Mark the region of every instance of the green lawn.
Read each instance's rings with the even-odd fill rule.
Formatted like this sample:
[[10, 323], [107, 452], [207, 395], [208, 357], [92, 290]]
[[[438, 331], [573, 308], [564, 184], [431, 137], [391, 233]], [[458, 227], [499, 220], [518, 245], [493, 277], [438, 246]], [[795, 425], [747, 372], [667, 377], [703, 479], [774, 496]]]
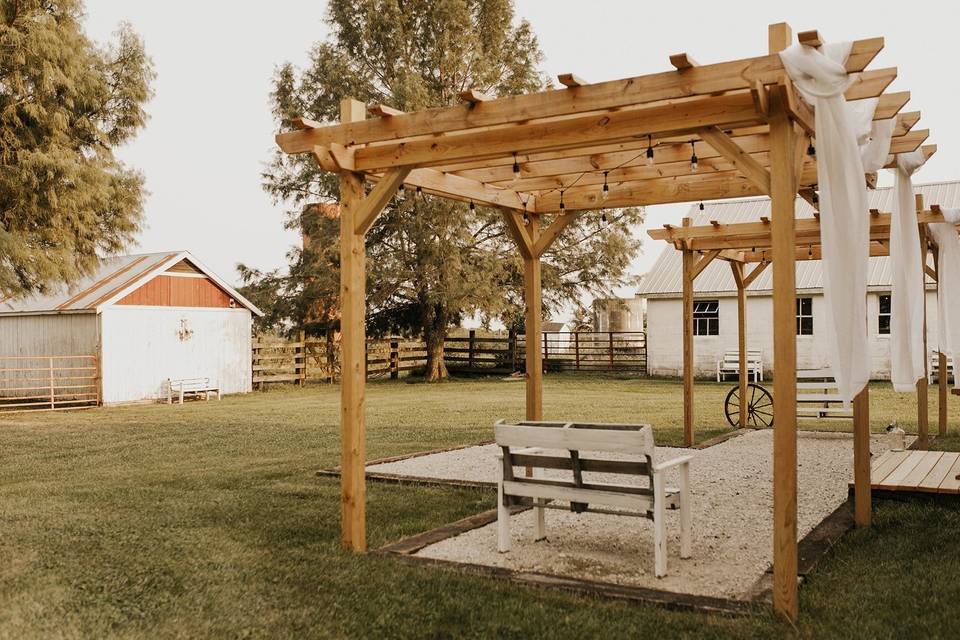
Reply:
[[[339, 489], [336, 480], [314, 477], [313, 470], [338, 464], [338, 393], [334, 387], [277, 390], [183, 406], [150, 405], [68, 413], [0, 416], [0, 638], [156, 637], [556, 637], [781, 637], [794, 632], [762, 608], [756, 616], [735, 619], [669, 611], [658, 607], [606, 602], [547, 590], [537, 590], [436, 569], [407, 567], [385, 558], [352, 555], [339, 550]], [[847, 536], [802, 591], [801, 637], [956, 637], [960, 593], [960, 505], [883, 502], [876, 509], [876, 527]], [[486, 379], [431, 385], [385, 382], [368, 387], [368, 455], [372, 458], [489, 439], [493, 419], [522, 417], [523, 384]], [[545, 380], [545, 417], [652, 422], [662, 443], [680, 442], [680, 386], [675, 382], [553, 376]], [[369, 484], [369, 543], [374, 547], [494, 506], [493, 495], [480, 491]], [[895, 418], [910, 431], [915, 423], [916, 404], [878, 384], [873, 393], [872, 414], [876, 430]], [[726, 431], [719, 407], [730, 385], [698, 384], [698, 436], [705, 438]], [[957, 448], [960, 411], [951, 412], [953, 436], [936, 444]]]

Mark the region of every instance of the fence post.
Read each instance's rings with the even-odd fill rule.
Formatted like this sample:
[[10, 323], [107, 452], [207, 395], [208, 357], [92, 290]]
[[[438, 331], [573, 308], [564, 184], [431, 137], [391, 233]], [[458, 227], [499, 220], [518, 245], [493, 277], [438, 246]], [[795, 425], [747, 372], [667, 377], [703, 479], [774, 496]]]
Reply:
[[609, 369], [611, 372], [614, 371], [614, 332], [610, 331], [609, 334]]
[[508, 332], [508, 347], [510, 351], [511, 365], [511, 372], [515, 372], [517, 369], [517, 334], [512, 328]]
[[400, 365], [399, 360], [399, 340], [393, 339], [390, 343], [390, 375], [391, 379], [398, 379], [399, 375], [399, 369]]
[[51, 409], [55, 409], [55, 398], [54, 375], [54, 364], [53, 366], [54, 358], [49, 356], [49, 375], [50, 393], [50, 397]]
[[579, 331], [575, 331], [573, 335], [574, 335], [575, 349], [575, 368], [578, 372], [580, 369], [580, 360], [579, 337]]
[[329, 383], [332, 384], [335, 382], [335, 373], [336, 359], [334, 334], [332, 329], [328, 328], [326, 332], [326, 357], [328, 377]]
[[546, 372], [548, 371], [549, 361], [549, 356], [548, 333], [543, 331], [542, 336], [543, 362], [543, 371]]
[[299, 378], [298, 383], [302, 388], [305, 384], [306, 378], [306, 352], [305, 331], [301, 329], [298, 333], [298, 342], [299, 346], [295, 348], [294, 359], [294, 366]]
[[468, 347], [468, 370], [473, 372], [475, 365], [475, 347], [476, 331], [472, 329], [469, 330]]

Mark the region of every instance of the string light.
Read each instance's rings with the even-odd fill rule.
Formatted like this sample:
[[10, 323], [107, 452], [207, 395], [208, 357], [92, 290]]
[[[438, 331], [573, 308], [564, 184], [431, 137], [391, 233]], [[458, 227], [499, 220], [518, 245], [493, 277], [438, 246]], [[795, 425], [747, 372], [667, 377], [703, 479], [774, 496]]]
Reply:
[[418, 197], [422, 197], [422, 188], [419, 186], [417, 186], [416, 189], [416, 196]]
[[602, 213], [601, 219], [603, 223], [606, 223], [607, 221], [607, 217], [605, 211]]
[[403, 202], [405, 199], [405, 190], [404, 185], [401, 184], [398, 189], [397, 192], [396, 197], [398, 202]]
[[811, 140], [808, 144], [807, 151], [806, 150], [807, 155], [812, 157], [816, 155], [816, 152], [815, 147], [812, 141]]
[[813, 253], [812, 244], [808, 249], [808, 258], [812, 258], [813, 257]]
[[513, 176], [514, 180], [519, 179], [521, 175], [520, 171], [520, 167], [517, 156], [516, 152], [514, 152], [513, 157], [514, 160], [512, 168]]
[[564, 190], [560, 190], [560, 195], [559, 210], [562, 214], [565, 210], [565, 205], [563, 197], [564, 193]]
[[700, 211], [704, 211], [705, 207], [703, 202], [700, 202], [699, 205], [699, 209]]
[[655, 160], [654, 151], [652, 145], [652, 135], [648, 135], [648, 147], [646, 151], [646, 162], [647, 166], [654, 166]]
[[529, 225], [530, 223], [530, 219], [526, 211], [524, 211], [523, 216], [523, 221], [524, 225]]
[[695, 141], [690, 141], [691, 146], [692, 150], [692, 154], [690, 159], [691, 169], [692, 172], [697, 172], [699, 167], [699, 163], [698, 158], [695, 152]]
[[609, 171], [604, 171], [603, 174], [604, 178], [604, 182], [602, 187], [601, 196], [601, 201], [606, 201], [609, 196], [608, 175]]
[[471, 200], [469, 203], [469, 210], [472, 212], [474, 212], [476, 208], [475, 205], [475, 203]]

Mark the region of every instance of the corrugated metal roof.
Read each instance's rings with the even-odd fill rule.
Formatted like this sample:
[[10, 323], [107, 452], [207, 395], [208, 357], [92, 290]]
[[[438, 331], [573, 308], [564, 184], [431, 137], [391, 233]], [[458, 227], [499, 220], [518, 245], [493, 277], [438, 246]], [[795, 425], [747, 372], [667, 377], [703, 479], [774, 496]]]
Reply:
[[258, 315], [263, 315], [259, 310], [231, 287], [203, 266], [187, 251], [173, 251], [102, 258], [95, 272], [68, 287], [64, 286], [51, 294], [0, 300], [0, 314], [17, 314], [95, 311], [101, 307], [110, 304], [164, 270], [184, 259], [188, 260], [242, 305]]
[[[762, 216], [771, 217], [770, 200], [765, 197], [742, 200], [704, 202], [704, 211], [699, 211], [699, 205], [692, 205], [689, 215], [694, 226], [709, 225], [712, 219], [725, 224], [759, 221]], [[644, 277], [637, 292], [636, 296], [664, 296], [679, 295], [682, 291], [682, 253], [667, 243], [653, 266]], [[721, 293], [734, 293], [736, 289], [731, 270], [726, 262], [717, 260], [707, 266], [695, 281], [694, 289], [696, 294]], [[926, 204], [938, 204], [945, 207], [960, 207], [960, 181], [948, 181], [915, 186], [915, 192], [923, 194]], [[822, 267], [820, 261], [802, 261], [797, 263], [796, 286], [798, 290], [822, 290]], [[888, 257], [871, 257], [868, 275], [868, 287], [888, 287], [891, 282], [891, 271]], [[893, 206], [893, 188], [880, 188], [868, 191], [869, 207], [889, 212]], [[749, 286], [749, 291], [770, 291], [772, 287], [772, 270], [768, 268]], [[813, 208], [804, 200], [798, 197], [796, 205], [796, 218], [809, 218], [813, 216]]]

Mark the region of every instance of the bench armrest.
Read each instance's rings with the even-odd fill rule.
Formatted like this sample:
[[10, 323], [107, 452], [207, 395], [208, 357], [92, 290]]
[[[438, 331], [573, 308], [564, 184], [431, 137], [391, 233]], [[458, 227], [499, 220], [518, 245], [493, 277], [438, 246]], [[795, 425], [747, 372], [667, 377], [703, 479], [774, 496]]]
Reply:
[[653, 465], [653, 471], [657, 473], [682, 464], [687, 464], [695, 457], [691, 455], [686, 455], [675, 458], [663, 463]]

